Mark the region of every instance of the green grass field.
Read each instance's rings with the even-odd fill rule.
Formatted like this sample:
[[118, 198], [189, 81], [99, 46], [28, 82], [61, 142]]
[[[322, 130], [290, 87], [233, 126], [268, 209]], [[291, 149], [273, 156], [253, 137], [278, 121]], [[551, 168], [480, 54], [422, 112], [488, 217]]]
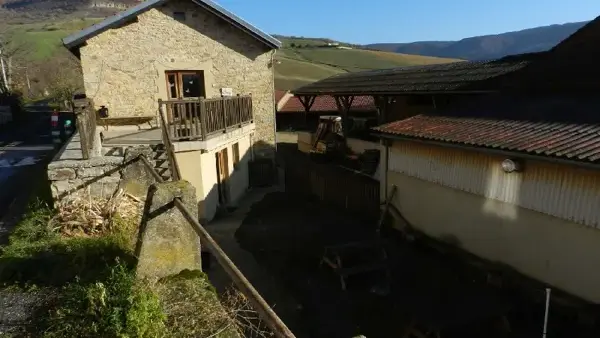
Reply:
[[[358, 49], [347, 49], [321, 48], [315, 47], [324, 43], [323, 39], [299, 38], [281, 38], [284, 47], [276, 53], [275, 77], [277, 89], [287, 90], [331, 76], [339, 73], [417, 65], [453, 62], [458, 60], [366, 50]], [[29, 57], [32, 61], [42, 61], [53, 56], [62, 48], [61, 39], [72, 33], [94, 24], [102, 20], [101, 18], [83, 18], [79, 19], [18, 25], [13, 27], [13, 33], [17, 41], [24, 41], [27, 46]], [[293, 48], [289, 47], [292, 43], [303, 46], [309, 45], [313, 47]]]
[[87, 18], [72, 20], [41, 23], [25, 24], [15, 26], [13, 30], [13, 38], [20, 43], [24, 41], [30, 60], [44, 60], [54, 55], [58, 49], [62, 47], [61, 39], [72, 33], [94, 24], [102, 20], [99, 18]]
[[299, 86], [319, 80], [340, 73], [418, 65], [454, 62], [460, 60], [420, 56], [358, 49], [310, 48], [284, 48], [278, 51], [276, 55], [277, 64], [275, 68], [276, 83], [277, 89], [293, 89]]

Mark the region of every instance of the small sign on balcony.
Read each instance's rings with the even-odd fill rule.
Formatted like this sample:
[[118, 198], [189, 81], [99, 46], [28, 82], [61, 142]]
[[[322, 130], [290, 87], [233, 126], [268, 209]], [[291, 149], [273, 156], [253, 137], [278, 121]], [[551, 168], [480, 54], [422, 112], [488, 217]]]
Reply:
[[224, 97], [229, 97], [233, 96], [233, 89], [231, 88], [221, 88], [221, 96]]

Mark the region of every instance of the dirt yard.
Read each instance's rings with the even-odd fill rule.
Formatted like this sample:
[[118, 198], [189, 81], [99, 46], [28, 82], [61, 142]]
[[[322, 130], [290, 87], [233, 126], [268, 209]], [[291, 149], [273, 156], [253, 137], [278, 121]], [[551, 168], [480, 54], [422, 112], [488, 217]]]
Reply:
[[[252, 253], [256, 260], [281, 282], [301, 304], [301, 319], [310, 337], [349, 338], [361, 334], [369, 338], [386, 337], [402, 337], [405, 328], [413, 319], [423, 326], [443, 329], [441, 337], [487, 337], [528, 337], [541, 335], [543, 308], [535, 308], [534, 313], [525, 326], [512, 320], [516, 304], [509, 295], [499, 293], [488, 287], [480, 277], [461, 264], [416, 244], [407, 242], [395, 236], [388, 236], [386, 248], [392, 273], [392, 282], [388, 294], [374, 291], [385, 290], [385, 275], [379, 271], [349, 278], [347, 291], [342, 291], [339, 278], [328, 266], [319, 264], [322, 257], [325, 245], [340, 244], [372, 237], [374, 224], [361, 224], [353, 216], [341, 214], [303, 196], [293, 196], [284, 192], [267, 194], [263, 200], [253, 205], [235, 235], [242, 248]], [[505, 314], [511, 323], [513, 333], [507, 334], [501, 318]], [[556, 329], [554, 337], [564, 337]], [[529, 332], [529, 323], [532, 332], [516, 334], [515, 331]]]

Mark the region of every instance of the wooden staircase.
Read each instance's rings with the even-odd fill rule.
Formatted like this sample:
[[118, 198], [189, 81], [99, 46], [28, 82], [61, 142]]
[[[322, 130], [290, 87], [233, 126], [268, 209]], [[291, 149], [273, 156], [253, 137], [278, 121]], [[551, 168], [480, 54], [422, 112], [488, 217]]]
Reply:
[[[172, 175], [168, 159], [166, 150], [164, 144], [152, 144], [148, 145], [152, 150], [151, 158], [148, 159], [153, 165], [154, 168], [161, 177], [166, 181], [172, 180]], [[103, 146], [103, 156], [111, 156], [124, 157], [125, 151], [128, 147], [137, 146], [134, 144], [130, 144], [126, 145], [107, 145]]]
[[163, 180], [168, 181], [172, 180], [172, 173], [170, 168], [166, 150], [164, 144], [158, 144], [156, 145], [150, 145], [153, 151], [153, 155], [151, 161], [152, 164], [154, 164], [154, 168], [157, 172], [163, 179]]

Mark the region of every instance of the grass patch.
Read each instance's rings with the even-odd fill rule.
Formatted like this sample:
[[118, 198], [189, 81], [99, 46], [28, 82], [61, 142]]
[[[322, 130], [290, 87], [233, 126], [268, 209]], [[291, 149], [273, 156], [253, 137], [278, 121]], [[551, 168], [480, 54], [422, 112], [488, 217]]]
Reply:
[[0, 282], [5, 285], [16, 284], [24, 285], [29, 284], [52, 286], [61, 286], [78, 278], [82, 282], [90, 282], [108, 276], [108, 267], [118, 260], [125, 264], [133, 265], [135, 261], [132, 242], [135, 236], [132, 232], [138, 227], [118, 217], [114, 220], [115, 226], [111, 227], [112, 231], [104, 236], [93, 238], [65, 238], [56, 233], [49, 225], [51, 220], [55, 215], [54, 211], [42, 205], [34, 204], [14, 230], [9, 239], [9, 244], [0, 251]]
[[[135, 278], [135, 266], [134, 247], [139, 219], [122, 218], [118, 213], [112, 216], [111, 226], [106, 228], [106, 232], [90, 235], [67, 237], [62, 229], [54, 223], [61, 214], [39, 203], [34, 203], [10, 236], [9, 243], [0, 254], [0, 281], [5, 285], [0, 291], [0, 296], [9, 294], [16, 298], [30, 299], [32, 319], [15, 337], [65, 338], [70, 337], [118, 337], [137, 338], [164, 337], [168, 338], [205, 337], [227, 338], [250, 337], [244, 332], [263, 332], [258, 330], [249, 314], [253, 313], [243, 297], [238, 297], [232, 308], [222, 307], [214, 289], [204, 274], [198, 271], [189, 271], [154, 282]], [[31, 297], [38, 297], [32, 302]], [[251, 337], [262, 337], [255, 334]]]
[[163, 337], [167, 335], [165, 323], [166, 318], [157, 295], [150, 288], [148, 284], [136, 280], [132, 272], [124, 265], [118, 264], [110, 270], [110, 274], [105, 280], [90, 284], [72, 283], [65, 287], [59, 300], [60, 306], [51, 312], [45, 322], [46, 328], [42, 337], [51, 338], [76, 337]]
[[161, 300], [167, 319], [167, 327], [171, 328], [170, 333], [171, 337], [180, 337], [185, 338], [202, 337], [232, 338], [244, 336], [240, 329], [235, 317], [225, 307], [221, 306], [214, 288], [209, 282], [205, 274], [199, 271], [192, 271], [186, 270], [179, 274], [162, 280], [155, 285], [155, 289]]

